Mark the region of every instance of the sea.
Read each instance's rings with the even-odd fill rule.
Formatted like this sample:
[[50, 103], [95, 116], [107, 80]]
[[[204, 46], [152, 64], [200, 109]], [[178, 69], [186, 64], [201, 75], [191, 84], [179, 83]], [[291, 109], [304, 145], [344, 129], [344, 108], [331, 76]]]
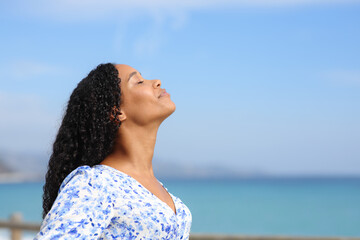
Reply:
[[[322, 236], [333, 237], [360, 237], [360, 177], [326, 178], [322, 177], [304, 178], [285, 177], [281, 178], [221, 179], [174, 180], [158, 179], [167, 187], [169, 192], [178, 197], [187, 205], [192, 214], [192, 220], [191, 233], [235, 234], [244, 235], [274, 235], [316, 237]], [[34, 182], [30, 183], [0, 183], [0, 220], [8, 219], [13, 212], [22, 212], [24, 222], [41, 223], [43, 182]], [[10, 239], [9, 230], [0, 229], [0, 239]], [[33, 239], [37, 232], [24, 232], [25, 239]]]

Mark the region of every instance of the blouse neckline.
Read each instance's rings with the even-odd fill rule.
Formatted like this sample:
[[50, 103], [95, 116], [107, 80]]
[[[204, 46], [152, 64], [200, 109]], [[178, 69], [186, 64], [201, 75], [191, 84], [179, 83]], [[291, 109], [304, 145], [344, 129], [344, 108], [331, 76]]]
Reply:
[[98, 164], [94, 166], [97, 166], [104, 167], [118, 174], [120, 174], [126, 177], [131, 180], [137, 184], [142, 188], [148, 193], [150, 194], [156, 199], [163, 204], [169, 209], [170, 209], [172, 213], [174, 216], [178, 216], [178, 210], [175, 199], [175, 196], [172, 195], [164, 185], [162, 182], [157, 179], [157, 180], [163, 187], [170, 196], [172, 200], [175, 207], [176, 213], [173, 210], [170, 206], [159, 198], [144, 186], [137, 180], [131, 176], [119, 170], [107, 165], [102, 164]]

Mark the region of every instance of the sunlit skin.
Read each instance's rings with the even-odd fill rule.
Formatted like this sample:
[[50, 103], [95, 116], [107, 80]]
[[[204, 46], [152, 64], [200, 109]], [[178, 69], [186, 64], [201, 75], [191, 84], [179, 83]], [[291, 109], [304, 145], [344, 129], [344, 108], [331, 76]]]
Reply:
[[[167, 191], [163, 188], [154, 175], [152, 163], [157, 134], [159, 128], [162, 122], [175, 111], [176, 107], [169, 94], [158, 98], [163, 88], [159, 79], [148, 80], [142, 77], [138, 71], [132, 67], [124, 64], [115, 65], [119, 73], [122, 103], [120, 107], [121, 113], [117, 119], [122, 122], [118, 131], [113, 152], [106, 157], [101, 163], [112, 167], [131, 176], [161, 200], [166, 203], [175, 211], [175, 207], [171, 198]], [[131, 77], [128, 82], [129, 75], [134, 72], [138, 72]]]

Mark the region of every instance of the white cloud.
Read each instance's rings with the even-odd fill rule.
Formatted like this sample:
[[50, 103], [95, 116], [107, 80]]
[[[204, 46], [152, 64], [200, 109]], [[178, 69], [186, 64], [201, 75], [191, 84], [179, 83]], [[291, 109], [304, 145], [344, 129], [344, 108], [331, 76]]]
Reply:
[[152, 14], [153, 21], [151, 25], [135, 40], [133, 44], [134, 48], [134, 51], [135, 55], [140, 57], [145, 55], [152, 55], [157, 52], [160, 48], [162, 43], [165, 39], [165, 35], [164, 28], [166, 19], [165, 18], [162, 14], [157, 11], [153, 11]]
[[[178, 31], [186, 25], [188, 21], [188, 16], [186, 12], [178, 9], [169, 10], [164, 12], [160, 9], [150, 8], [145, 11], [144, 9], [133, 9], [133, 11], [129, 11], [117, 14], [111, 21], [115, 22], [117, 26], [116, 26], [113, 43], [114, 50], [120, 55], [130, 50], [132, 55], [139, 58], [151, 56], [158, 52], [163, 44], [165, 44], [167, 39], [167, 34], [169, 31]], [[142, 31], [135, 31], [131, 28], [134, 22], [139, 21], [139, 19], [144, 22], [143, 29]]]

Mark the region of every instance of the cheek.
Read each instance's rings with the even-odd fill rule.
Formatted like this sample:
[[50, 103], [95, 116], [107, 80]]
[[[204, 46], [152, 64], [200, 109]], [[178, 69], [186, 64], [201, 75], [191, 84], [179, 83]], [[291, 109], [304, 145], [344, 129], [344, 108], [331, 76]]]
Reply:
[[145, 124], [158, 118], [159, 114], [161, 114], [163, 107], [162, 107], [160, 102], [154, 95], [154, 93], [146, 92], [138, 92], [133, 94], [129, 100], [129, 104], [127, 106], [127, 114], [129, 118], [141, 125]]
[[128, 117], [133, 118], [131, 119], [147, 118], [151, 117], [150, 116], [158, 114], [158, 112], [157, 108], [161, 108], [158, 99], [154, 96], [154, 92], [147, 91], [143, 90], [145, 91], [135, 91], [129, 92], [129, 93], [125, 99], [126, 101], [125, 106]]
[[153, 92], [148, 90], [145, 90], [141, 91], [136, 91], [132, 93], [132, 102], [136, 104], [137, 105], [142, 104], [140, 105], [145, 105], [152, 104], [158, 99], [155, 97]]

